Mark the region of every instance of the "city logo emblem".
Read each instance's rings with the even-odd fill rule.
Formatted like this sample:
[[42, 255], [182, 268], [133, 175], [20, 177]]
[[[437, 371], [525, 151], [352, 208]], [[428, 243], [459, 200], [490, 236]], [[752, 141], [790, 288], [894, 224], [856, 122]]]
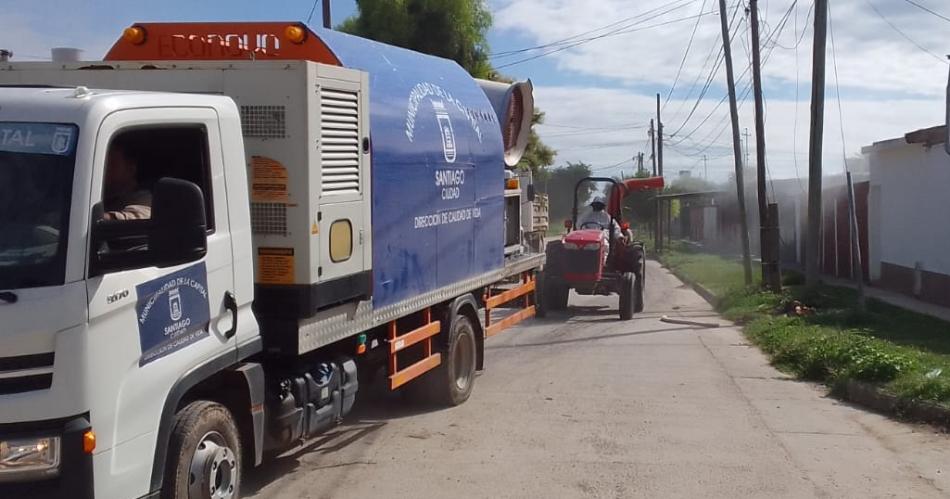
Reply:
[[51, 139], [50, 146], [52, 152], [56, 154], [64, 154], [69, 151], [72, 140], [72, 129], [64, 127], [56, 129]]
[[169, 310], [170, 317], [172, 321], [180, 321], [182, 314], [181, 297], [179, 289], [177, 287], [170, 290], [168, 294]]
[[453, 163], [456, 158], [456, 142], [452, 125], [448, 112], [443, 102], [433, 100], [432, 105], [440, 128], [444, 157], [447, 163]]

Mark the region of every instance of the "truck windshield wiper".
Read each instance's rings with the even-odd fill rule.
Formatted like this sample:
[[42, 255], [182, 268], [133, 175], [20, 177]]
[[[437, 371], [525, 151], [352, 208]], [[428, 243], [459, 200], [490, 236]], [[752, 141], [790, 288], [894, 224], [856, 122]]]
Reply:
[[0, 301], [8, 303], [16, 303], [18, 300], [18, 296], [13, 292], [8, 291], [0, 292]]

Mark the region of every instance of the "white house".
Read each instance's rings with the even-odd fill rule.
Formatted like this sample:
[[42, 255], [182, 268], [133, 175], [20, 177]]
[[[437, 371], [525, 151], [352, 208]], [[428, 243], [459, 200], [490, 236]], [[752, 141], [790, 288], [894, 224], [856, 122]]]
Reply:
[[903, 137], [877, 142], [862, 149], [868, 160], [870, 176], [869, 213], [870, 238], [869, 245], [870, 278], [878, 286], [918, 297], [925, 301], [950, 306], [950, 157], [943, 147], [946, 137], [946, 127], [940, 126], [908, 133]]

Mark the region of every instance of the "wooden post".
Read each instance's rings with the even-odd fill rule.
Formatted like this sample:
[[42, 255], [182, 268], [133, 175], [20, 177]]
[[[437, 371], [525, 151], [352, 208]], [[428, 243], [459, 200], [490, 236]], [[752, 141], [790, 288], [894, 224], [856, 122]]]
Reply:
[[327, 29], [331, 29], [331, 19], [330, 0], [322, 0], [323, 25], [323, 27]]
[[733, 148], [735, 164], [736, 182], [742, 246], [745, 283], [748, 286], [752, 285], [751, 254], [747, 216], [745, 205], [743, 174], [736, 94], [730, 43], [729, 29], [726, 18], [727, 9], [725, 0], [719, 0], [719, 7], [722, 33], [724, 57], [726, 65], [727, 81], [729, 96], [733, 138]]
[[771, 287], [774, 280], [770, 273], [773, 269], [770, 264], [777, 259], [777, 255], [767, 254], [767, 251], [779, 250], [775, 242], [767, 239], [773, 234], [766, 228], [775, 225], [769, 218], [766, 181], [766, 166], [764, 116], [764, 110], [761, 77], [760, 38], [759, 29], [758, 0], [750, 0], [749, 5], [751, 13], [751, 31], [753, 84], [755, 107], [757, 193], [760, 231], [760, 249], [762, 257], [762, 276], [763, 284]]
[[764, 231], [764, 235], [763, 264], [767, 280], [765, 284], [773, 293], [780, 293], [782, 288], [780, 266], [780, 232], [778, 205], [774, 203], [770, 203], [767, 207], [767, 226]]
[[820, 240], [822, 220], [822, 152], [824, 101], [826, 42], [827, 32], [827, 0], [815, 0], [814, 40], [813, 45], [813, 65], [809, 151], [809, 176], [807, 233], [805, 258], [806, 262], [806, 286], [810, 288], [817, 286], [819, 280], [820, 250]]
[[859, 230], [857, 220], [855, 199], [851, 171], [846, 172], [849, 207], [849, 217], [850, 235], [852, 255], [852, 276], [856, 281], [858, 292], [858, 306], [861, 311], [866, 310], [866, 300], [864, 286], [862, 258], [859, 236]]

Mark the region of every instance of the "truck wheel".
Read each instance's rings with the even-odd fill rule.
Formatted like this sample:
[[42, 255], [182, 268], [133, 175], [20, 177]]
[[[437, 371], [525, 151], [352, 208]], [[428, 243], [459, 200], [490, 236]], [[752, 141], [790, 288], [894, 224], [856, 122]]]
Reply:
[[619, 312], [620, 320], [629, 320], [632, 318], [635, 306], [634, 300], [636, 295], [635, 290], [635, 274], [628, 272], [622, 275], [620, 284], [619, 303]]
[[187, 405], [176, 414], [169, 445], [169, 461], [166, 466], [162, 497], [168, 499], [235, 499], [239, 497], [241, 477], [241, 446], [238, 429], [230, 412], [223, 405], [208, 401], [195, 401]]
[[634, 313], [639, 313], [643, 311], [645, 304], [644, 300], [645, 278], [646, 268], [645, 261], [641, 256], [640, 263], [641, 261], [639, 272], [636, 276], [634, 293], [635, 297]]
[[469, 317], [462, 314], [456, 314], [449, 329], [448, 347], [442, 350], [442, 362], [438, 367], [406, 386], [409, 397], [416, 402], [426, 403], [446, 407], [456, 406], [463, 403], [470, 397], [474, 385], [477, 360], [477, 349], [475, 335], [475, 330]]

